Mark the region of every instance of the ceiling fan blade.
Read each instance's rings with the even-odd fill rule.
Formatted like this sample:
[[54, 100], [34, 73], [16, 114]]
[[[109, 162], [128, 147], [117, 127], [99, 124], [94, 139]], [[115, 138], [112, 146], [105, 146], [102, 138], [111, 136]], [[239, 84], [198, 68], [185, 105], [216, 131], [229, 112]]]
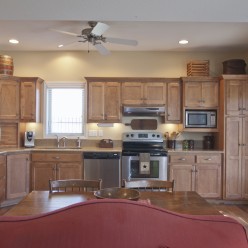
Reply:
[[102, 44], [98, 43], [94, 45], [100, 54], [105, 55], [109, 55], [110, 53], [110, 51], [105, 48]]
[[51, 29], [49, 30], [54, 31], [60, 33], [69, 35], [74, 36], [76, 36], [77, 38], [78, 34], [65, 31], [55, 29]]
[[118, 38], [106, 37], [105, 39], [104, 37], [104, 42], [114, 43], [119, 44], [128, 45], [135, 46], [139, 43], [135, 40], [124, 39]]
[[101, 36], [109, 27], [108, 25], [100, 22], [99, 21], [93, 29], [92, 28], [91, 34], [98, 36]]

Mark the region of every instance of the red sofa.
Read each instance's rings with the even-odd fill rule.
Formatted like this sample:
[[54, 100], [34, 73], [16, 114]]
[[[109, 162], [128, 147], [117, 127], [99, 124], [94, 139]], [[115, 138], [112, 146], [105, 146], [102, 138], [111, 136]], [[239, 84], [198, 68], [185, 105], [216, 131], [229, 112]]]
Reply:
[[207, 248], [247, 248], [248, 244], [245, 230], [241, 224], [230, 218], [222, 216], [198, 216], [178, 214], [144, 203], [125, 200], [90, 200], [86, 202], [72, 205], [62, 209], [48, 213], [34, 216], [18, 217], [14, 217], [0, 216], [0, 248], [84, 248], [140, 248]]

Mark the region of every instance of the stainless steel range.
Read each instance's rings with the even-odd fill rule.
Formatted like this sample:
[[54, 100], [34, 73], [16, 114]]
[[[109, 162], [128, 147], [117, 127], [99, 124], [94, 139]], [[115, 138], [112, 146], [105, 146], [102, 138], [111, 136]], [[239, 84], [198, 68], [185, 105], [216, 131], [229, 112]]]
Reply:
[[167, 152], [163, 146], [163, 137], [162, 133], [156, 132], [128, 132], [123, 134], [122, 165], [122, 179], [131, 180], [151, 179], [168, 180], [168, 173]]

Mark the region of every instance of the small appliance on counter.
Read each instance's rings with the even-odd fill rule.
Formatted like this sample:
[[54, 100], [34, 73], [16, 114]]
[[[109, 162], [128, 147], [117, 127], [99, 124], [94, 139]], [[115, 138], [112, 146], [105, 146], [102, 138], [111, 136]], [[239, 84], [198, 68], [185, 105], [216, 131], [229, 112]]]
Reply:
[[26, 131], [25, 134], [24, 141], [24, 145], [25, 147], [29, 147], [30, 149], [30, 147], [34, 147], [35, 133], [36, 132], [30, 131]]

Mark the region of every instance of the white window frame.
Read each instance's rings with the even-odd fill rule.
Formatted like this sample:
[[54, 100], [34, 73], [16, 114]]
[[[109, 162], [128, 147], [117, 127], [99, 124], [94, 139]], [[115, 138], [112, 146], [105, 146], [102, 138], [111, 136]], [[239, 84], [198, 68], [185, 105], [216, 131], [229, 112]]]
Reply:
[[48, 118], [47, 94], [47, 90], [50, 88], [69, 88], [67, 89], [76, 88], [80, 88], [78, 87], [84, 88], [84, 116], [83, 121], [84, 119], [82, 134], [76, 134], [70, 133], [58, 134], [61, 135], [65, 135], [69, 138], [73, 138], [77, 137], [84, 138], [86, 137], [86, 128], [87, 120], [86, 122], [87, 114], [87, 104], [86, 106], [87, 100], [87, 86], [86, 82], [76, 81], [48, 81], [44, 83], [44, 113], [43, 118], [44, 116], [43, 129], [43, 137], [46, 138], [54, 138], [56, 134], [48, 134], [47, 132]]

